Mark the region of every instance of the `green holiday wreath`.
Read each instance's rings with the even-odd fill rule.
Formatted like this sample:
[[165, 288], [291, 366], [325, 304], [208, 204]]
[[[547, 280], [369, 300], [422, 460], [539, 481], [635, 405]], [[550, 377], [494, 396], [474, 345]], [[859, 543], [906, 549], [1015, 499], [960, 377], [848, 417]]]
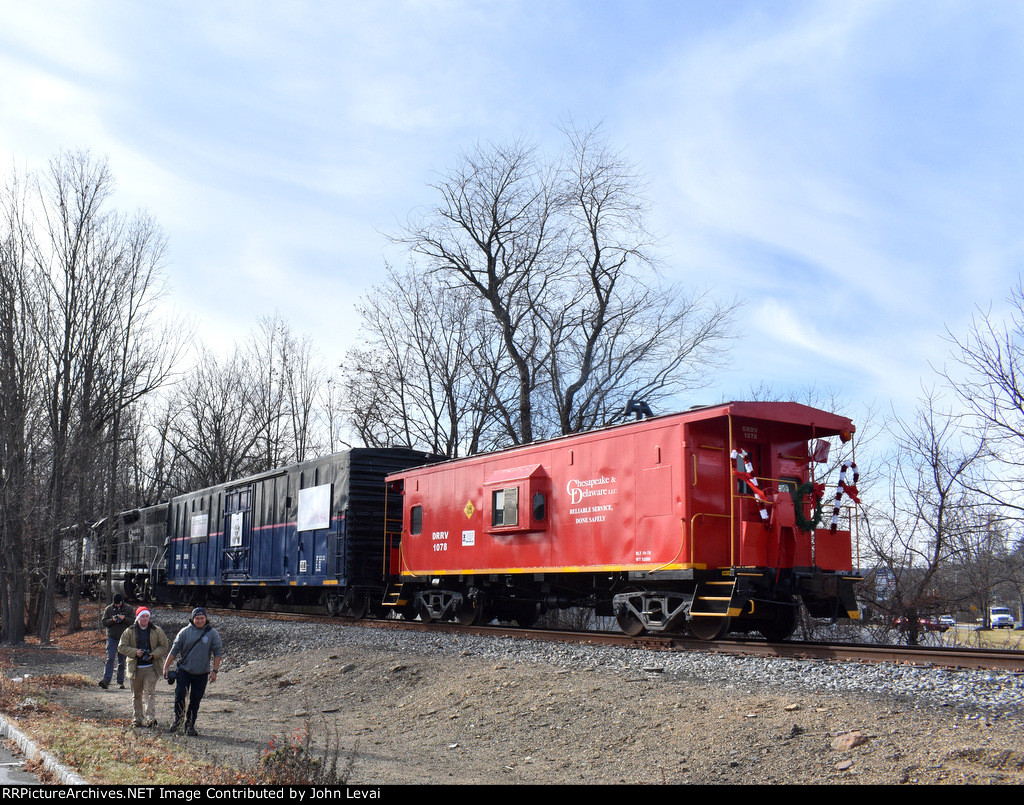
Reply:
[[[798, 527], [805, 532], [813, 532], [821, 522], [823, 515], [823, 489], [818, 485], [810, 481], [795, 488], [791, 487], [789, 491], [794, 502], [795, 520]], [[808, 494], [813, 494], [815, 498], [814, 512], [811, 519], [805, 518], [803, 500]]]

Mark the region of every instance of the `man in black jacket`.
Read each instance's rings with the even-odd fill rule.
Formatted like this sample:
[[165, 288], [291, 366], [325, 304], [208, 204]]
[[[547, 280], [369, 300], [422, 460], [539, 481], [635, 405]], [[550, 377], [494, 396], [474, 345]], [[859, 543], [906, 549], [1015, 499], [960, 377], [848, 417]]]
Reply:
[[115, 660], [117, 664], [117, 681], [120, 688], [124, 689], [126, 658], [118, 653], [117, 649], [120, 638], [125, 629], [133, 624], [135, 619], [134, 614], [130, 608], [125, 605], [122, 594], [118, 593], [114, 595], [112, 604], [105, 609], [101, 622], [106, 629], [107, 642], [106, 647], [107, 658], [103, 677], [99, 682], [100, 688], [107, 689], [113, 676]]

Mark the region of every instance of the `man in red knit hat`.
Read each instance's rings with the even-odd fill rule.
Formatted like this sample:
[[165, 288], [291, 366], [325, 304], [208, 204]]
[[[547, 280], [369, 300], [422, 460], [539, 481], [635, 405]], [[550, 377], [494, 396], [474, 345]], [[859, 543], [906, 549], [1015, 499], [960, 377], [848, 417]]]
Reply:
[[156, 725], [155, 689], [164, 659], [169, 649], [169, 642], [163, 630], [151, 621], [151, 612], [145, 607], [139, 607], [136, 612], [135, 623], [122, 634], [117, 651], [127, 658], [127, 675], [133, 689], [134, 723], [136, 727]]

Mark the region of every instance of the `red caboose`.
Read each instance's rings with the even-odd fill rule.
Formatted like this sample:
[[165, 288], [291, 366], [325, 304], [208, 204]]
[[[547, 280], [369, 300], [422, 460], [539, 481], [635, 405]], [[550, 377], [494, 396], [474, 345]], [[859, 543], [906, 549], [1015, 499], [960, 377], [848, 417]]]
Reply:
[[[729, 631], [759, 631], [772, 641], [786, 638], [794, 631], [801, 602], [815, 618], [857, 618], [848, 502], [857, 498], [844, 469], [845, 492], [828, 501], [817, 475], [826, 471], [835, 439], [852, 450], [853, 423], [848, 419], [795, 403], [732, 402], [401, 472], [387, 479], [403, 492], [403, 532], [389, 535], [389, 571], [399, 585], [392, 602], [408, 617], [484, 622], [496, 617], [528, 624], [547, 608], [590, 606], [599, 614], [614, 614], [626, 633], [689, 631], [708, 640]], [[834, 504], [836, 517], [820, 526]]]

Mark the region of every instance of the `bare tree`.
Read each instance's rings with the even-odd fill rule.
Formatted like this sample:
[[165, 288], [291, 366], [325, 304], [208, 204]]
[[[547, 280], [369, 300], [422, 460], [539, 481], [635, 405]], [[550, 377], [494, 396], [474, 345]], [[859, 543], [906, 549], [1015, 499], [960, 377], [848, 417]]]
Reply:
[[320, 388], [326, 383], [327, 371], [309, 335], [299, 337], [286, 327], [280, 345], [281, 380], [284, 391], [286, 424], [291, 450], [291, 461], [302, 461], [322, 451], [329, 440], [318, 429], [317, 405]]
[[[116, 513], [130, 507], [126, 497], [140, 488], [137, 484], [126, 485], [122, 465], [125, 423], [138, 425], [130, 419], [142, 401], [166, 384], [181, 354], [186, 335], [179, 321], [159, 318], [156, 305], [164, 294], [163, 256], [166, 246], [165, 238], [153, 218], [147, 213], [140, 212], [133, 218], [122, 223], [119, 237], [121, 248], [116, 262], [112, 296], [108, 309], [110, 313], [109, 325], [105, 332], [106, 365], [111, 389], [109, 394], [111, 409], [107, 418], [107, 523], [113, 523]], [[77, 590], [72, 590], [68, 630], [77, 630], [79, 626]], [[112, 593], [112, 567], [115, 552], [107, 549], [106, 598], [110, 600]], [[138, 459], [137, 454], [129, 454], [130, 459]]]
[[184, 460], [175, 447], [174, 429], [177, 418], [177, 393], [176, 388], [158, 396], [143, 409], [138, 411], [137, 423], [133, 429], [132, 451], [138, 475], [137, 487], [138, 505], [151, 505], [170, 498], [182, 490]]
[[83, 499], [84, 492], [95, 489], [95, 448], [101, 437], [103, 420], [109, 412], [110, 375], [103, 364], [105, 335], [110, 325], [109, 302], [116, 290], [116, 269], [119, 249], [117, 223], [107, 206], [114, 182], [105, 161], [94, 161], [87, 152], [62, 152], [52, 159], [48, 171], [38, 185], [43, 234], [36, 253], [37, 277], [45, 289], [40, 338], [45, 350], [45, 372], [41, 387], [48, 420], [48, 440], [52, 457], [48, 474], [47, 539], [43, 585], [34, 607], [41, 643], [48, 643], [53, 620], [58, 567], [63, 536], [95, 512], [98, 498]]
[[343, 448], [351, 448], [351, 442], [341, 437], [342, 433], [346, 431], [352, 419], [347, 415], [345, 404], [346, 395], [344, 388], [344, 381], [335, 374], [331, 374], [318, 389], [317, 396], [317, 407], [325, 431], [324, 438], [327, 451], [332, 454]]
[[202, 348], [197, 362], [190, 372], [178, 383], [174, 397], [170, 404], [172, 412], [165, 427], [166, 440], [178, 458], [176, 477], [171, 483], [175, 492], [205, 488], [253, 473], [263, 468], [266, 459], [259, 445], [260, 433], [254, 422], [252, 401], [254, 380], [242, 353], [237, 349], [222, 362], [208, 349]]
[[515, 442], [534, 441], [534, 393], [546, 355], [546, 343], [534, 306], [548, 297], [548, 288], [566, 268], [566, 247], [553, 219], [555, 202], [550, 170], [540, 161], [536, 147], [520, 141], [506, 145], [477, 147], [462, 154], [455, 168], [433, 185], [441, 200], [420, 222], [411, 224], [400, 241], [425, 262], [454, 293], [473, 293], [479, 297], [492, 318], [518, 382], [514, 399], [495, 401], [515, 408], [503, 418], [514, 425], [508, 435]]
[[498, 380], [487, 357], [488, 339], [476, 300], [464, 294], [452, 294], [433, 277], [412, 270], [401, 273], [389, 268], [386, 282], [376, 287], [359, 307], [368, 344], [348, 352], [343, 368], [352, 426], [365, 445], [405, 444], [453, 457], [489, 446], [495, 434], [486, 430], [491, 419], [487, 416]]
[[962, 609], [966, 605], [980, 613], [983, 626], [990, 627], [990, 608], [998, 591], [1012, 589], [1016, 594], [1019, 562], [1011, 548], [1005, 516], [998, 510], [987, 505], [964, 511], [965, 525], [955, 536], [956, 559], [946, 571], [950, 584], [939, 586], [943, 600], [952, 602], [946, 609]]
[[997, 319], [990, 310], [976, 312], [965, 335], [948, 334], [952, 344], [954, 365], [963, 375], [947, 370], [942, 373], [961, 402], [974, 418], [973, 431], [990, 446], [989, 471], [980, 477], [973, 490], [994, 505], [1024, 513], [1021, 495], [1024, 490], [1024, 285], [1018, 278], [1018, 283], [1011, 291], [1008, 301], [1010, 306], [1006, 321]]
[[283, 370], [281, 358], [281, 343], [285, 337], [285, 323], [276, 315], [261, 317], [245, 345], [245, 354], [238, 359], [243, 361], [251, 380], [247, 385], [250, 390], [248, 398], [249, 416], [257, 437], [257, 453], [255, 457], [255, 468], [262, 472], [284, 464], [288, 450], [284, 442], [286, 413], [285, 390], [282, 380]]
[[[487, 415], [504, 428], [504, 440], [516, 444], [593, 427], [620, 417], [628, 399], [639, 394], [651, 401], [665, 399], [706, 382], [732, 327], [736, 304], [716, 304], [707, 293], [689, 294], [660, 282], [650, 252], [652, 239], [644, 224], [646, 209], [639, 172], [609, 147], [598, 129], [584, 131], [568, 126], [566, 152], [556, 160], [547, 160], [537, 147], [524, 141], [476, 147], [461, 154], [455, 166], [433, 184], [439, 203], [413, 221], [397, 239], [450, 296], [474, 303], [488, 324], [473, 363], [493, 387]], [[370, 330], [392, 311], [383, 295], [369, 302], [381, 315], [365, 315]]]
[[[154, 332], [153, 302], [158, 292], [163, 239], [151, 218], [141, 214], [130, 220], [110, 207], [113, 179], [105, 160], [94, 160], [88, 152], [61, 151], [51, 161], [46, 172], [23, 183], [15, 176], [6, 194], [3, 215], [3, 280], [0, 286], [0, 371], [3, 375], [4, 491], [19, 496], [19, 504], [32, 519], [12, 517], [13, 496], [4, 500], [5, 571], [21, 588], [6, 583], [7, 637], [21, 639], [16, 623], [27, 614], [43, 644], [49, 643], [63, 539], [82, 532], [87, 521], [114, 504], [120, 472], [119, 448], [123, 413], [163, 382], [173, 357], [170, 338]], [[70, 628], [77, 627], [76, 597], [73, 589]]]
[[571, 125], [565, 128], [569, 146], [556, 176], [558, 232], [564, 237], [566, 270], [553, 272], [549, 299], [538, 300], [534, 310], [543, 321], [549, 347], [545, 375], [551, 412], [550, 428], [562, 434], [586, 430], [620, 417], [630, 396], [656, 407], [661, 401], [708, 384], [730, 334], [737, 304], [716, 302], [708, 292], [693, 293], [658, 281], [652, 250], [653, 240], [645, 224], [648, 203], [643, 195], [644, 181], [637, 168], [612, 149], [598, 129], [582, 130]]
[[32, 465], [34, 451], [40, 440], [41, 426], [37, 393], [40, 383], [40, 346], [37, 338], [40, 301], [32, 269], [31, 229], [27, 221], [25, 183], [17, 174], [13, 174], [3, 192], [0, 213], [0, 611], [3, 642], [21, 644], [25, 635], [25, 602], [28, 591], [28, 569], [33, 550], [34, 522], [40, 513], [33, 503], [38, 497]]
[[316, 405], [319, 386], [325, 381], [326, 373], [323, 363], [309, 336], [297, 336], [287, 322], [275, 311], [273, 315], [261, 316], [245, 344], [243, 359], [251, 376], [250, 415], [258, 436], [257, 469], [265, 470], [303, 459], [321, 449], [326, 439], [319, 433]]
[[894, 443], [892, 457], [885, 463], [887, 492], [882, 501], [869, 507], [866, 518], [868, 542], [879, 563], [897, 580], [886, 605], [890, 617], [898, 619], [911, 643], [918, 641], [920, 616], [946, 606], [936, 593], [938, 576], [942, 569], [963, 561], [965, 545], [972, 544], [977, 520], [974, 516], [979, 502], [970, 492], [970, 484], [986, 453], [986, 445], [969, 437], [960, 427], [960, 418], [951, 412], [939, 410], [940, 400], [934, 392], [928, 392], [910, 422], [894, 418], [887, 429]]

